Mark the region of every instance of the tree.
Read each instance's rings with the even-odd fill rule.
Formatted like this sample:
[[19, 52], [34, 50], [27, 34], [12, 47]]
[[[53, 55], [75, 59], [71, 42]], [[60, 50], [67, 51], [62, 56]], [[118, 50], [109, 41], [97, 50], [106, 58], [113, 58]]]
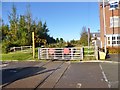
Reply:
[[18, 44], [21, 45], [28, 45], [28, 41], [27, 32], [26, 24], [25, 17], [24, 15], [20, 15], [19, 24], [19, 29], [17, 33], [18, 40]]
[[63, 38], [60, 38], [60, 43], [63, 43], [64, 42]]
[[56, 42], [59, 43], [59, 38], [56, 38]]
[[12, 12], [9, 14], [8, 19], [9, 17], [10, 26], [10, 30], [11, 38], [12, 42], [16, 41], [17, 37], [18, 23], [18, 19], [17, 10], [14, 4], [13, 4], [12, 8]]
[[46, 21], [43, 25], [42, 33], [43, 32], [45, 34], [46, 34], [50, 31], [49, 30], [47, 27]]
[[32, 43], [32, 37], [31, 39], [32, 35], [31, 27], [32, 25], [31, 26], [32, 22], [32, 16], [30, 8], [30, 5], [27, 6], [27, 10], [26, 13], [27, 11], [26, 16], [26, 21], [27, 33], [28, 35], [27, 36], [29, 45], [33, 44]]
[[70, 43], [75, 44], [76, 41], [74, 39], [70, 41]]
[[[47, 23], [45, 22], [43, 23], [42, 21], [38, 21], [37, 23], [37, 21], [32, 19], [32, 15], [30, 9], [30, 5], [27, 6], [27, 13], [24, 15], [19, 15], [18, 17], [17, 12], [17, 10], [14, 4], [13, 3], [12, 9], [12, 13], [11, 11], [9, 15], [8, 14], [9, 22], [9, 26], [7, 23], [6, 26], [3, 22], [4, 21], [0, 19], [0, 23], [2, 22], [2, 25], [0, 27], [0, 31], [2, 38], [0, 38], [2, 41], [3, 45], [2, 45], [5, 52], [8, 52], [10, 48], [11, 47], [25, 45], [32, 45], [32, 33], [34, 30], [35, 36], [35, 42], [39, 47], [42, 44], [46, 45], [44, 44], [48, 43], [46, 44], [55, 43], [56, 41], [56, 40], [48, 34], [49, 30], [47, 26]], [[62, 38], [61, 41], [63, 41]]]
[[80, 44], [84, 46], [87, 46], [88, 44], [88, 35], [86, 27], [82, 27], [82, 31], [80, 35], [81, 35], [80, 40]]

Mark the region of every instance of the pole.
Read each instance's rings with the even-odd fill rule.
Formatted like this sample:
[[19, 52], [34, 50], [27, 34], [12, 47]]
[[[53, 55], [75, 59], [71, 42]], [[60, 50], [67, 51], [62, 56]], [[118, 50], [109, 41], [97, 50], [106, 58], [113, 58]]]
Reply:
[[90, 36], [90, 28], [88, 28], [88, 52], [89, 54], [90, 44], [90, 40], [89, 42]]
[[103, 0], [103, 14], [104, 26], [104, 49], [106, 54], [106, 28], [105, 15], [105, 7], [104, 9], [105, 3], [104, 5], [105, 1]]
[[34, 32], [32, 32], [32, 36], [33, 46], [32, 45], [33, 49], [33, 60], [35, 57], [35, 45], [34, 36]]

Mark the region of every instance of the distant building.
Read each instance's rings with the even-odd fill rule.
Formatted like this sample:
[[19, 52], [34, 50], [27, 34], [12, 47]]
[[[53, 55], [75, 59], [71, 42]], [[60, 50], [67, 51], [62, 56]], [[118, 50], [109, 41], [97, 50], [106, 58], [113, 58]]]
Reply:
[[91, 33], [91, 35], [92, 45], [96, 46], [101, 47], [100, 34], [101, 33], [96, 32], [95, 33]]
[[102, 0], [101, 1], [99, 6], [100, 10], [100, 33], [101, 47], [104, 47], [105, 43], [105, 38], [106, 38], [106, 46], [109, 47], [114, 47], [112, 46], [117, 47], [119, 46], [120, 48], [120, 0], [105, 0], [103, 1], [105, 1], [105, 7], [104, 5], [105, 10], [104, 8], [105, 14], [105, 20], [106, 28], [105, 26], [106, 32], [106, 37], [105, 37], [104, 32], [104, 26], [103, 11], [103, 4]]

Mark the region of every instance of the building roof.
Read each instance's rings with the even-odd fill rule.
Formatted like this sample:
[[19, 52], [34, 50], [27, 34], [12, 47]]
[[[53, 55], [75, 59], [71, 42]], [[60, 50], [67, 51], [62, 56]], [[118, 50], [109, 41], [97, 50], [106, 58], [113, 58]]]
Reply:
[[95, 32], [90, 34], [93, 35], [91, 36], [96, 35], [96, 37], [100, 37], [100, 33], [99, 32]]
[[[105, 3], [103, 4], [107, 5], [109, 4], [108, 0], [104, 0], [104, 1]], [[103, 3], [103, 0], [99, 0], [101, 6]]]

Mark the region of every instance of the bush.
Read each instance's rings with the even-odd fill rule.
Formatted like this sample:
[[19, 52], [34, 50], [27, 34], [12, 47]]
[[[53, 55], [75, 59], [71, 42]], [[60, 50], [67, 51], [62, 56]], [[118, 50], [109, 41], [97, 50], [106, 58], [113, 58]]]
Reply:
[[5, 41], [2, 43], [2, 53], [8, 53], [10, 49], [11, 43], [8, 41], [9, 42]]
[[108, 47], [108, 49], [107, 47], [108, 53], [120, 53], [120, 47]]

